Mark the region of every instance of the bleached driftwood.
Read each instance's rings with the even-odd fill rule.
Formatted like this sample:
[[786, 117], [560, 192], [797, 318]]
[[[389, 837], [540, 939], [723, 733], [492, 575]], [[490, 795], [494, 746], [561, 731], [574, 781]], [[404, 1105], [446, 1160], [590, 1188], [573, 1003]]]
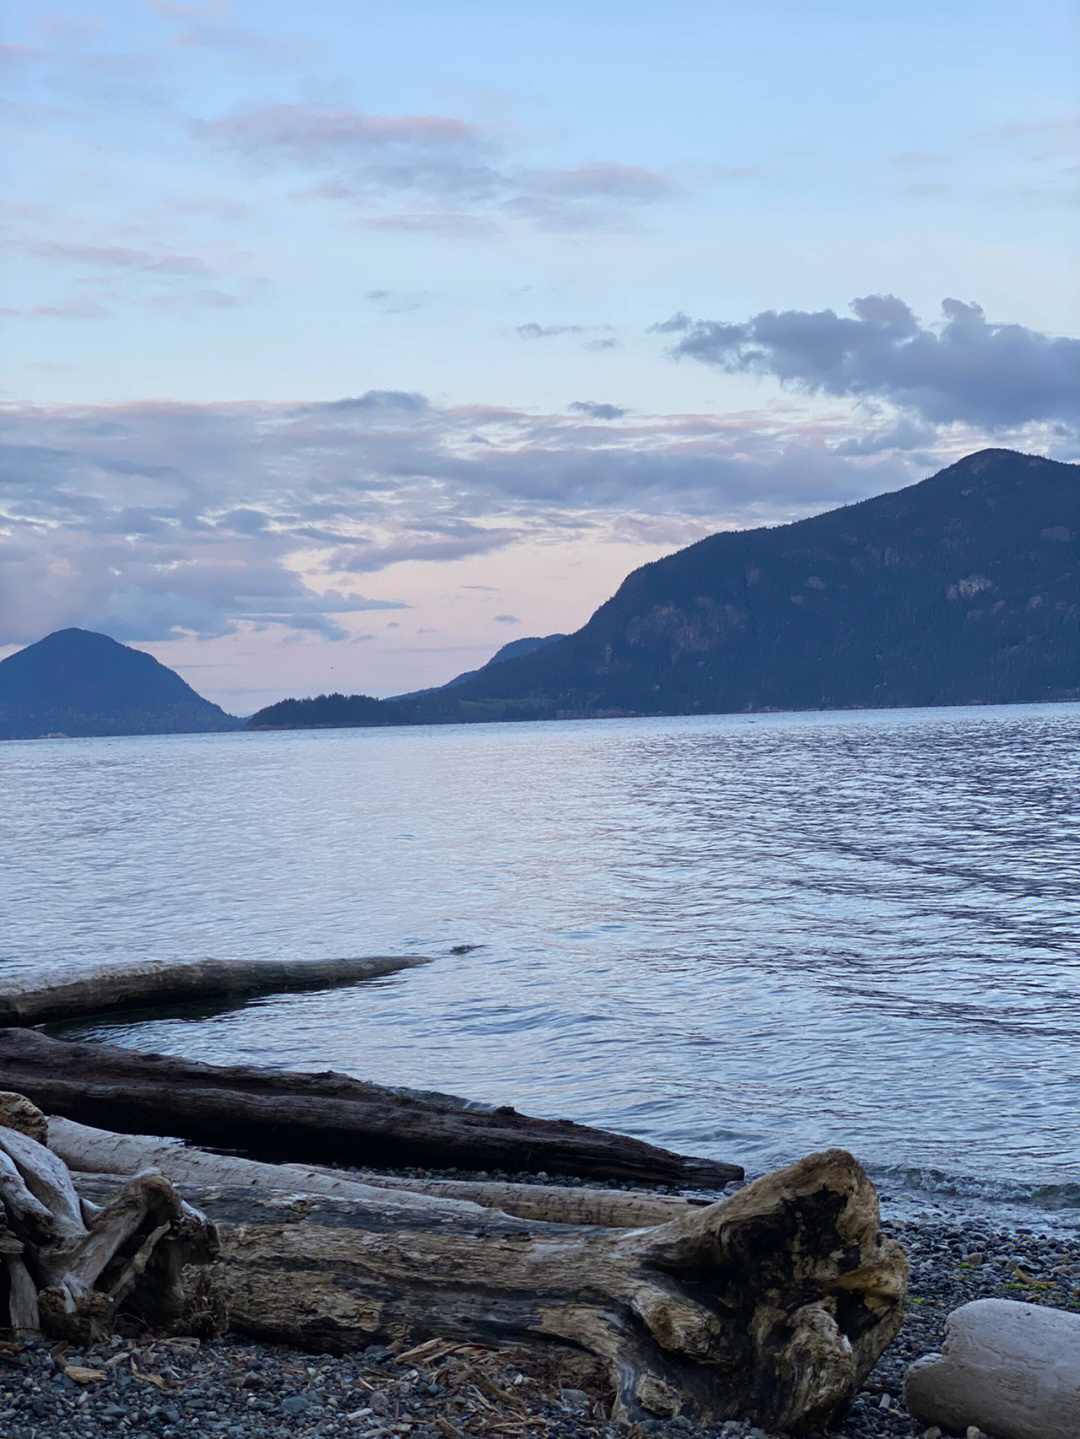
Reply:
[[647, 1184], [696, 1185], [718, 1189], [744, 1173], [738, 1165], [678, 1155], [636, 1139], [561, 1120], [535, 1118], [506, 1107], [481, 1112], [457, 1108], [334, 1073], [310, 1074], [270, 1070], [248, 1066], [217, 1066], [103, 1045], [77, 1044], [51, 1039], [33, 1029], [0, 1029], [0, 1086], [26, 1095], [45, 1112], [123, 1132], [164, 1134], [270, 1161], [336, 1162], [357, 1166], [535, 1170]]
[[[125, 1175], [150, 1166], [165, 1171], [180, 1190], [224, 1186], [348, 1197], [357, 1189], [397, 1190], [499, 1209], [508, 1214], [555, 1223], [632, 1227], [654, 1225], [684, 1216], [703, 1201], [646, 1192], [518, 1183], [418, 1179], [360, 1171], [345, 1171], [297, 1164], [271, 1165], [241, 1158], [207, 1153], [176, 1140], [134, 1135], [119, 1135], [54, 1116], [50, 1122], [50, 1147], [72, 1171]], [[374, 1197], [365, 1193], [363, 1197], [373, 1203]]]
[[0, 992], [0, 1025], [26, 1025], [154, 1004], [165, 1005], [201, 1000], [238, 1000], [252, 994], [344, 985], [431, 962], [420, 956], [393, 957], [371, 956], [328, 959], [309, 957], [285, 960], [220, 960], [212, 958], [143, 961], [122, 967], [53, 974], [46, 986], [33, 981], [7, 978]]
[[922, 1423], [962, 1434], [972, 1425], [1001, 1439], [1076, 1439], [1080, 1434], [1080, 1314], [1049, 1307], [995, 1298], [970, 1302], [948, 1315], [943, 1353], [925, 1356], [910, 1367], [904, 1382], [904, 1399], [909, 1410]]
[[80, 1342], [96, 1340], [108, 1330], [121, 1302], [131, 1299], [159, 1324], [178, 1320], [186, 1302], [181, 1273], [183, 1266], [206, 1261], [216, 1254], [216, 1235], [203, 1215], [183, 1204], [171, 1183], [152, 1169], [128, 1178], [102, 1208], [81, 1203], [65, 1165], [54, 1153], [23, 1132], [0, 1125], [0, 1328], [37, 1332]]
[[[667, 1224], [629, 1229], [519, 1219], [466, 1202], [369, 1186], [308, 1170], [306, 1191], [267, 1188], [267, 1178], [293, 1185], [295, 1166], [256, 1166], [166, 1145], [154, 1157], [216, 1221], [222, 1254], [213, 1272], [235, 1329], [303, 1347], [342, 1352], [381, 1339], [411, 1344], [433, 1337], [534, 1347], [576, 1366], [589, 1357], [611, 1381], [621, 1419], [679, 1413], [702, 1425], [738, 1415], [793, 1434], [819, 1427], [844, 1406], [898, 1329], [907, 1264], [897, 1246], [880, 1233], [876, 1193], [855, 1160], [838, 1150], [815, 1156], [755, 1182], [721, 1203], [687, 1209]], [[100, 1199], [108, 1181], [76, 1173], [80, 1190]], [[71, 1126], [64, 1125], [52, 1139], [71, 1159]], [[103, 1159], [84, 1139], [79, 1162]]]

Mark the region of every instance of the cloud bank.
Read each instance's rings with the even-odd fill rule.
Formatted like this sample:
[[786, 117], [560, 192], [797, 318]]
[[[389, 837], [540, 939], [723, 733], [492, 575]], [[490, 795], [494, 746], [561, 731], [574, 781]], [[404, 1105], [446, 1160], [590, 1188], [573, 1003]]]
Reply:
[[1056, 337], [1018, 325], [989, 322], [979, 305], [948, 298], [942, 302], [943, 323], [935, 327], [922, 324], [905, 302], [891, 295], [871, 295], [852, 301], [850, 319], [831, 311], [764, 311], [741, 323], [693, 320], [681, 314], [653, 328], [661, 332], [683, 334], [671, 353], [678, 358], [691, 358], [727, 371], [766, 374], [809, 393], [887, 401], [933, 424], [961, 422], [993, 429], [1051, 420], [1080, 426], [1080, 339]]
[[719, 527], [790, 518], [916, 477], [885, 447], [837, 459], [826, 442], [837, 432], [814, 421], [758, 415], [632, 415], [617, 406], [582, 400], [563, 414], [539, 414], [493, 406], [444, 406], [408, 391], [373, 391], [318, 403], [209, 405], [151, 402], [109, 406], [9, 407], [4, 414], [0, 514], [0, 644], [28, 643], [50, 630], [72, 623], [134, 641], [162, 640], [187, 633], [207, 638], [270, 625], [339, 639], [353, 634], [352, 618], [366, 611], [411, 606], [416, 570], [574, 538], [679, 545]]
[[359, 614], [410, 608], [436, 569], [519, 550], [535, 570], [543, 546], [615, 542], [675, 547], [715, 530], [786, 521], [910, 482], [1008, 432], [1008, 444], [1076, 458], [1080, 342], [988, 322], [978, 306], [947, 301], [943, 325], [930, 329], [894, 296], [871, 296], [855, 301], [851, 314], [766, 311], [739, 325], [676, 316], [657, 328], [676, 339], [672, 353], [728, 371], [757, 371], [831, 401], [777, 403], [754, 413], [647, 415], [607, 402], [578, 399], [556, 414], [483, 404], [447, 405], [416, 391], [379, 389], [317, 402], [190, 404], [164, 401], [90, 406], [11, 405], [4, 411], [0, 505], [0, 644], [27, 643], [64, 624], [101, 629], [127, 640], [158, 641], [186, 634], [218, 638], [250, 627], [355, 639]]

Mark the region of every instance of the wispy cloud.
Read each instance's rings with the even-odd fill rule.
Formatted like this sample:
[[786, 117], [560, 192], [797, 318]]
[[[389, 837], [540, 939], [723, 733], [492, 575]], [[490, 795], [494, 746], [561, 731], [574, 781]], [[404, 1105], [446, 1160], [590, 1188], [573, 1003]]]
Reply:
[[484, 135], [479, 126], [451, 117], [432, 115], [375, 116], [349, 109], [327, 110], [300, 104], [277, 104], [213, 119], [192, 122], [193, 134], [217, 148], [238, 150], [246, 154], [271, 156], [316, 165], [366, 157], [374, 151], [401, 149], [421, 152], [479, 145]]
[[[374, 391], [329, 402], [271, 405], [190, 405], [168, 402], [62, 408], [10, 407], [4, 414], [1, 642], [23, 642], [64, 624], [81, 624], [132, 639], [163, 639], [184, 630], [206, 636], [227, 634], [240, 625], [278, 625], [340, 638], [352, 632], [348, 616], [405, 602], [391, 590], [375, 598], [355, 587], [362, 575], [395, 574], [395, 566], [452, 564], [527, 542], [624, 526], [635, 515], [703, 531], [740, 514], [752, 521], [853, 497], [861, 478], [806, 433], [754, 417], [640, 416], [631, 420], [621, 407], [581, 401], [570, 414], [537, 414], [500, 407], [443, 407], [414, 392]], [[595, 423], [582, 444], [582, 416]]]
[[535, 339], [555, 337], [567, 334], [579, 334], [584, 332], [584, 327], [574, 324], [549, 325], [543, 326], [535, 322], [528, 322], [516, 327], [516, 332], [522, 339]]
[[915, 168], [934, 167], [951, 164], [950, 158], [942, 153], [920, 150], [911, 150], [892, 154], [887, 157], [889, 163], [894, 166], [902, 168]]
[[[360, 222], [365, 228], [443, 232], [478, 238], [499, 234], [503, 219], [524, 220], [539, 228], [571, 230], [615, 225], [622, 210], [658, 202], [677, 192], [676, 183], [664, 173], [617, 161], [591, 161], [567, 168], [534, 168], [512, 162], [498, 136], [488, 127], [455, 116], [435, 114], [374, 115], [352, 108], [331, 109], [305, 103], [274, 104], [190, 123], [193, 136], [214, 150], [235, 154], [259, 169], [287, 166], [328, 177], [298, 193], [313, 199], [342, 202], [364, 210]], [[415, 209], [401, 209], [405, 196]], [[378, 213], [380, 203], [390, 208], [390, 213]]]
[[32, 257], [80, 264], [184, 276], [203, 276], [211, 272], [205, 259], [198, 255], [159, 253], [127, 247], [40, 239], [29, 239], [17, 242], [15, 248]]

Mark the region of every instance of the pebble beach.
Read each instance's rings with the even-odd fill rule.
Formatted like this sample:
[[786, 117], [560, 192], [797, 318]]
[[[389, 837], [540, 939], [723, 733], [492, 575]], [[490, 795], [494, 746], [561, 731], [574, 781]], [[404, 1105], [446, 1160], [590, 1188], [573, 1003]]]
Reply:
[[[734, 1421], [701, 1430], [679, 1417], [621, 1428], [610, 1421], [610, 1396], [599, 1390], [569, 1387], [549, 1366], [524, 1350], [489, 1350], [437, 1340], [408, 1349], [377, 1344], [344, 1357], [308, 1353], [228, 1335], [220, 1339], [161, 1338], [131, 1328], [98, 1347], [83, 1349], [36, 1340], [0, 1344], [0, 1433], [7, 1439], [327, 1439], [463, 1439], [463, 1435], [532, 1439], [682, 1439], [692, 1433], [704, 1439], [774, 1439], [750, 1423]], [[904, 1327], [864, 1386], [835, 1435], [839, 1439], [913, 1439], [928, 1433], [905, 1410], [902, 1397], [903, 1374], [914, 1359], [940, 1348], [948, 1312], [976, 1298], [1001, 1297], [1080, 1311], [1080, 1230], [1058, 1234], [995, 1228], [989, 1220], [928, 1220], [884, 1224], [902, 1246], [912, 1265]]]

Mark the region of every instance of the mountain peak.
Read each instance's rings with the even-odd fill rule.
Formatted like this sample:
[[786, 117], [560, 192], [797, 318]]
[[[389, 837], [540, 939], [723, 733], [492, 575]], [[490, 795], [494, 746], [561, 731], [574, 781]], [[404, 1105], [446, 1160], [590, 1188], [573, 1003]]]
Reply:
[[196, 693], [181, 677], [148, 654], [125, 645], [102, 633], [70, 627], [55, 631], [0, 662], [0, 738], [30, 738], [47, 734], [106, 735], [224, 730], [236, 727], [239, 722]]

